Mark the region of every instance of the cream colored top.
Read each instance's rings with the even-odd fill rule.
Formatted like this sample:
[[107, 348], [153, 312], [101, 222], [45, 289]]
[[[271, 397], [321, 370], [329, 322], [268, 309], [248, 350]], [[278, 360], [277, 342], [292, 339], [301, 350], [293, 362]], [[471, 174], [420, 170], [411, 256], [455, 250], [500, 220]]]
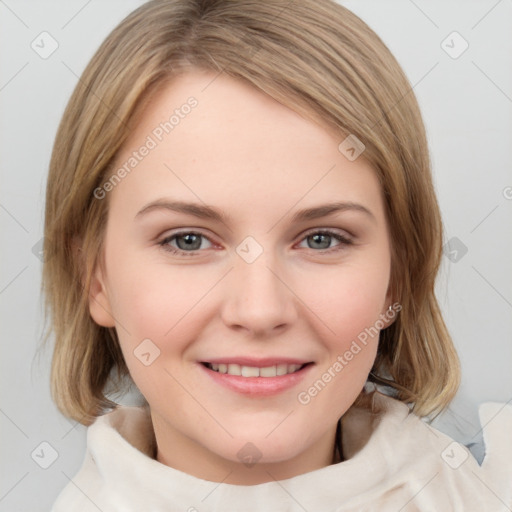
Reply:
[[120, 407], [96, 420], [87, 431], [87, 451], [82, 468], [63, 490], [52, 508], [52, 512], [172, 512], [227, 512], [231, 511], [292, 512], [336, 511], [420, 512], [505, 512], [512, 509], [512, 405], [486, 402], [479, 409], [486, 454], [481, 467], [466, 448], [432, 427], [413, 414], [405, 404], [375, 391], [373, 400], [379, 411], [376, 415], [364, 409], [352, 407], [342, 418], [342, 444], [345, 461], [285, 480], [249, 486], [242, 486], [206, 481], [169, 467], [152, 458], [154, 435], [148, 410], [141, 407]]

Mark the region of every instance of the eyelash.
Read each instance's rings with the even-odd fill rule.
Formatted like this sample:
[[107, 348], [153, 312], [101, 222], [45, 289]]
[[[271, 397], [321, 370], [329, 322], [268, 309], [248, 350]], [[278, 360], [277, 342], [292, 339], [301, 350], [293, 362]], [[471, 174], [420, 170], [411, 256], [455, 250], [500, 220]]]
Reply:
[[[191, 251], [184, 251], [173, 247], [168, 244], [173, 240], [184, 235], [190, 234], [202, 237], [210, 241], [209, 238], [202, 234], [194, 231], [182, 231], [169, 236], [163, 239], [163, 240], [157, 244], [162, 247], [165, 251], [175, 255], [184, 256], [196, 256], [202, 251], [198, 249]], [[325, 229], [321, 230], [313, 231], [305, 234], [301, 241], [316, 234], [329, 235], [341, 243], [333, 248], [327, 249], [314, 250], [314, 252], [327, 253], [343, 250], [344, 246], [352, 245], [353, 241], [338, 233], [329, 229]]]

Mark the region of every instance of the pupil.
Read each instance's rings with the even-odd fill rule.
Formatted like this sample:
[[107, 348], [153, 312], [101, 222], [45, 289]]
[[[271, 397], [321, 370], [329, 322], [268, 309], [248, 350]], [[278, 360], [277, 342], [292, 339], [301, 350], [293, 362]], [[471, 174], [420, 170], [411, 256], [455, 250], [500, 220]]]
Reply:
[[309, 237], [312, 238], [315, 244], [319, 244], [322, 246], [320, 247], [315, 247], [318, 248], [325, 249], [329, 247], [330, 243], [330, 235], [322, 234], [316, 234]]
[[[198, 235], [192, 234], [187, 234], [181, 236], [177, 238], [177, 244], [180, 249], [198, 249], [200, 246], [200, 238]], [[185, 242], [183, 245], [179, 242], [183, 240]]]

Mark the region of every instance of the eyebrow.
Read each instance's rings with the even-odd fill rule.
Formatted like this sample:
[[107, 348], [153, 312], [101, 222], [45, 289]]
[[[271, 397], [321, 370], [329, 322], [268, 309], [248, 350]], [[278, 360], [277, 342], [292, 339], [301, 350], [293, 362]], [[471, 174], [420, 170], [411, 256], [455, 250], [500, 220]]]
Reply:
[[[229, 222], [229, 217], [223, 212], [213, 207], [203, 204], [169, 200], [167, 199], [158, 199], [147, 204], [135, 215], [135, 221], [152, 211], [165, 210], [191, 215], [203, 219], [213, 220], [225, 224]], [[292, 218], [292, 222], [301, 222], [318, 219], [338, 212], [349, 211], [355, 211], [364, 213], [376, 222], [376, 217], [369, 209], [359, 203], [351, 202], [334, 202], [301, 210], [295, 213]]]

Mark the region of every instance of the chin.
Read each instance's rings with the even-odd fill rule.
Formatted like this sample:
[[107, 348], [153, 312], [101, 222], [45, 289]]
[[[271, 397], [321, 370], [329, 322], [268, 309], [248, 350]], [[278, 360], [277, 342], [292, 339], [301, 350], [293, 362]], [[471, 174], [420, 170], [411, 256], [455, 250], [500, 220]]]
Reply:
[[272, 433], [268, 439], [263, 436], [255, 437], [251, 440], [250, 436], [244, 436], [230, 440], [227, 446], [221, 448], [222, 453], [219, 453], [219, 445], [215, 446], [214, 451], [222, 457], [232, 462], [238, 463], [242, 463], [248, 466], [254, 464], [269, 464], [282, 463], [297, 458], [305, 448], [301, 441], [292, 436], [284, 436], [284, 439], [270, 439]]

